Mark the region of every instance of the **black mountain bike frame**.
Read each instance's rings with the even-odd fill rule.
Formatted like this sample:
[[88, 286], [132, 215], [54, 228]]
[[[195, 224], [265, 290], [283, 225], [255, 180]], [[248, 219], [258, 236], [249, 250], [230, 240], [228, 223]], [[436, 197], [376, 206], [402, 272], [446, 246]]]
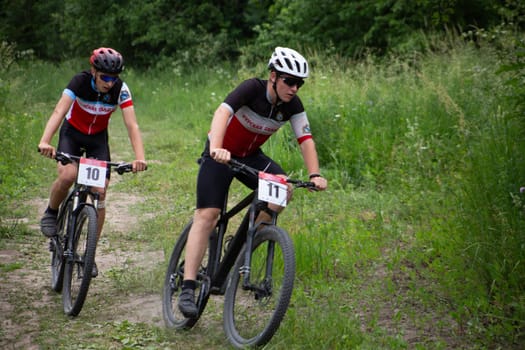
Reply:
[[[268, 208], [268, 203], [258, 199], [258, 190], [255, 189], [240, 201], [231, 209], [227, 211], [227, 206], [228, 194], [221, 211], [215, 233], [210, 236], [209, 246], [209, 259], [207, 275], [211, 276], [210, 287], [210, 294], [224, 295], [227, 277], [245, 242], [247, 247], [251, 247], [256, 232], [261, 225], [277, 225], [277, 221], [278, 213]], [[259, 288], [250, 284], [251, 249], [246, 249], [245, 260], [240, 272], [243, 276], [243, 288], [246, 290], [258, 290]], [[224, 236], [227, 230], [229, 220], [248, 207], [249, 207], [231, 240], [225, 244], [224, 254], [223, 252]], [[230, 164], [233, 170], [237, 172], [242, 172], [257, 176], [255, 169], [250, 168], [239, 162], [231, 159]], [[270, 221], [255, 222], [261, 210], [267, 212], [271, 217]], [[302, 183], [304, 187], [312, 187], [312, 183]], [[268, 278], [271, 274], [271, 270], [265, 272]], [[266, 265], [270, 267], [274, 265], [270, 262]], [[273, 254], [268, 254], [268, 257], [273, 257]], [[301, 181], [293, 181], [298, 183]]]

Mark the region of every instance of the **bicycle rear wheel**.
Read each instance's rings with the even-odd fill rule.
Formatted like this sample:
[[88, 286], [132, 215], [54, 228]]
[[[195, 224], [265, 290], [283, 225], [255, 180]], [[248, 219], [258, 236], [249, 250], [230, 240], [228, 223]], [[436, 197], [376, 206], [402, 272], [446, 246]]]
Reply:
[[72, 204], [68, 201], [63, 203], [60, 209], [58, 220], [57, 235], [50, 239], [51, 263], [51, 286], [53, 290], [59, 293], [62, 292], [64, 271], [64, 254], [63, 245], [67, 231], [67, 230]]
[[253, 245], [250, 272], [250, 282], [249, 289], [243, 288], [243, 277], [239, 272], [245, 261], [246, 245], [242, 250], [229, 277], [225, 295], [224, 310], [224, 329], [229, 340], [236, 348], [243, 348], [249, 346], [258, 346], [266, 344], [276, 332], [287, 310], [292, 293], [295, 274], [295, 256], [293, 243], [285, 230], [275, 226], [265, 226], [255, 235]]
[[64, 274], [63, 301], [64, 312], [71, 316], [75, 316], [79, 314], [86, 298], [92, 276], [91, 275], [94, 263], [97, 241], [97, 213], [94, 207], [85, 205], [78, 214], [73, 237], [72, 236], [74, 249], [72, 253], [66, 256]]
[[182, 284], [184, 275], [185, 253], [185, 249], [188, 236], [192, 224], [192, 220], [183, 230], [175, 245], [171, 255], [166, 273], [163, 289], [162, 304], [163, 316], [166, 327], [178, 329], [188, 329], [194, 326], [200, 317], [206, 305], [209, 298], [209, 290], [210, 282], [207, 276], [209, 248], [202, 261], [198, 274], [197, 288], [195, 292], [197, 307], [199, 311], [197, 317], [193, 318], [185, 318], [178, 308], [178, 298], [182, 289]]

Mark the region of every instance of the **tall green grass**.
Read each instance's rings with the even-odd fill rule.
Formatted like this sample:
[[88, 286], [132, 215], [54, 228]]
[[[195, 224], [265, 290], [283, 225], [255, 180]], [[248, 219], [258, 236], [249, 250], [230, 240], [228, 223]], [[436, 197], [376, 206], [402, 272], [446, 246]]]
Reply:
[[[523, 200], [517, 189], [523, 184], [523, 122], [503, 98], [505, 77], [495, 74], [500, 63], [496, 49], [489, 46], [476, 47], [455, 42], [441, 52], [405, 58], [351, 62], [311, 52], [312, 76], [299, 92], [309, 116], [325, 176], [329, 179], [330, 190], [319, 193], [297, 191], [287, 210], [280, 216], [280, 224], [291, 233], [297, 249], [297, 285], [291, 307], [273, 345], [293, 344], [295, 348], [311, 348], [321, 342], [329, 348], [441, 348], [476, 343], [492, 346], [515, 347], [522, 341], [525, 322]], [[141, 237], [169, 254], [178, 234], [192, 214], [198, 158], [215, 108], [235, 85], [251, 75], [266, 76], [263, 64], [254, 68], [203, 68], [194, 72], [174, 70], [139, 72], [130, 67], [122, 74], [132, 91], [151, 169], [142, 176], [115, 185], [117, 189], [144, 194], [148, 199], [141, 210], [156, 215], [143, 223]], [[63, 87], [74, 72], [85, 68], [84, 62], [70, 62], [58, 67], [39, 62], [21, 63], [2, 73], [10, 92], [3, 95], [0, 124], [2, 154], [0, 218], [13, 216], [12, 208], [33, 195], [45, 196], [55, 170], [51, 161], [41, 159], [35, 150], [44, 126]], [[300, 153], [290, 130], [285, 127], [265, 145], [265, 151], [297, 177], [306, 177]], [[133, 156], [118, 112], [110, 126], [111, 149], [119, 160]], [[406, 332], [415, 332], [416, 340], [407, 336]]]

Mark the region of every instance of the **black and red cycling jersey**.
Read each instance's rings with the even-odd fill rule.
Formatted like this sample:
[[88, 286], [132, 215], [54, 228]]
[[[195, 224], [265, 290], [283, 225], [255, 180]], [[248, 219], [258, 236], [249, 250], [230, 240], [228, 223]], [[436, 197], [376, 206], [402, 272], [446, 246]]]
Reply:
[[66, 116], [66, 118], [73, 127], [82, 133], [89, 135], [96, 134], [107, 129], [111, 114], [115, 111], [118, 105], [122, 109], [133, 105], [131, 94], [129, 88], [122, 80], [118, 79], [107, 93], [102, 93], [97, 90], [93, 76], [89, 71], [84, 71], [74, 76], [67, 86], [63, 93], [68, 95], [74, 101]]
[[257, 151], [265, 141], [289, 120], [298, 142], [300, 143], [312, 137], [306, 113], [299, 97], [295, 96], [288, 102], [283, 102], [273, 105], [267, 92], [267, 80], [252, 78], [243, 82], [227, 96], [222, 105], [229, 109], [232, 114], [229, 120], [223, 142], [223, 147], [237, 157], [245, 157]]

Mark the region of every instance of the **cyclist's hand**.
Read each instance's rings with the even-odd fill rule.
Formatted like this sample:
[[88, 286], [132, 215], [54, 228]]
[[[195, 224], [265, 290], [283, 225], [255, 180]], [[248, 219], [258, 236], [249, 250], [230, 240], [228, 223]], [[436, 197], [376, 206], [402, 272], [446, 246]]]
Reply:
[[48, 143], [42, 142], [38, 145], [38, 149], [41, 155], [50, 158], [55, 158], [56, 154], [56, 149], [51, 145]]
[[316, 187], [317, 190], [325, 190], [327, 187], [327, 180], [324, 178], [320, 176], [318, 177], [313, 177], [313, 178], [309, 180], [314, 183]]
[[134, 173], [140, 171], [145, 171], [147, 168], [147, 164], [145, 160], [134, 160], [132, 163], [132, 170]]
[[220, 148], [216, 148], [209, 151], [212, 158], [216, 161], [220, 163], [226, 164], [230, 161], [231, 157], [231, 153], [226, 149]]

